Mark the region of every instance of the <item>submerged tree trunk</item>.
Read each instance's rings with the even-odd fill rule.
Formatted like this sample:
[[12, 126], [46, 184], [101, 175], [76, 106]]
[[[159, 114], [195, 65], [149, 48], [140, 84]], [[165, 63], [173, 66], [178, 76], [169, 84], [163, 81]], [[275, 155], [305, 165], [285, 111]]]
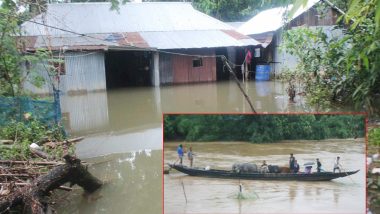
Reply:
[[38, 214], [47, 212], [48, 208], [48, 203], [44, 201], [44, 197], [50, 194], [51, 191], [68, 182], [72, 185], [76, 184], [80, 186], [88, 193], [94, 192], [102, 186], [102, 182], [87, 171], [86, 167], [82, 165], [80, 159], [78, 159], [69, 155], [63, 156], [66, 161], [66, 164], [57, 166], [51, 170], [48, 174], [41, 176], [34, 180], [31, 186], [26, 186], [9, 195], [0, 201], [0, 214], [18, 205], [24, 205], [24, 210], [28, 213]]

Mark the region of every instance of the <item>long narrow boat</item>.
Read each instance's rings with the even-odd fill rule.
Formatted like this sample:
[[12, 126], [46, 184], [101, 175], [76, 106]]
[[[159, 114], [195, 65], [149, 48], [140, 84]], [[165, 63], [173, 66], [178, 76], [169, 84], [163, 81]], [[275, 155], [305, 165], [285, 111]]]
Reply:
[[169, 164], [170, 167], [175, 169], [183, 173], [191, 176], [210, 177], [215, 178], [236, 179], [259, 180], [285, 180], [308, 181], [329, 181], [336, 178], [345, 177], [356, 173], [360, 170], [335, 173], [331, 172], [323, 172], [307, 174], [303, 173], [238, 173], [226, 170], [207, 169], [197, 168], [190, 168], [186, 166]]

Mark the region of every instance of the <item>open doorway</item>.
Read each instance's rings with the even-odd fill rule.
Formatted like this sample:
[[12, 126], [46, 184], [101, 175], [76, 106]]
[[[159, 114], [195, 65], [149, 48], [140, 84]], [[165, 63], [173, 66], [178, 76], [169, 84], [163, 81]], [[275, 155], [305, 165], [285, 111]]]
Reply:
[[[216, 60], [216, 67], [217, 77], [217, 81], [222, 81], [231, 79], [230, 78], [230, 74], [228, 70], [224, 65], [223, 61], [221, 57], [217, 57]], [[218, 56], [223, 55], [227, 57], [227, 58], [229, 57], [228, 55], [227, 48], [216, 48], [215, 50], [215, 54]]]
[[150, 52], [142, 51], [110, 51], [105, 54], [106, 81], [107, 85], [107, 89], [116, 88], [136, 86], [152, 86], [152, 60], [152, 55]]

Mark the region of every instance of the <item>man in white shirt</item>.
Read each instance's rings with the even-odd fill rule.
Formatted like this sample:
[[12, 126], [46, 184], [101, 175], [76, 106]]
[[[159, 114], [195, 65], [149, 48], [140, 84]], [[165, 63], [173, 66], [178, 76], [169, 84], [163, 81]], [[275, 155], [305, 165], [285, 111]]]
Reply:
[[341, 169], [342, 167], [339, 161], [340, 161], [340, 157], [338, 156], [335, 161], [334, 166], [333, 172], [335, 173], [335, 170], [338, 169], [340, 173], [341, 171]]

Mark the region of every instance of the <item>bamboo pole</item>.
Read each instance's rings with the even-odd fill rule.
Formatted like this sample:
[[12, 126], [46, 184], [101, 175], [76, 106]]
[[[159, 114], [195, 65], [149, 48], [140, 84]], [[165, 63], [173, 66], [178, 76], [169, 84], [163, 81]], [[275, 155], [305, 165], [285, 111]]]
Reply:
[[181, 181], [182, 187], [185, 199], [187, 205], [187, 198], [184, 186], [182, 179]]
[[228, 62], [225, 56], [223, 56], [222, 59], [223, 63], [225, 64], [227, 68], [234, 78], [234, 79], [238, 86], [240, 90], [243, 94], [245, 98], [249, 104], [252, 111], [252, 112], [257, 113], [253, 106], [253, 105], [250, 100], [249, 96], [246, 94], [241, 85], [239, 80], [236, 76]]

